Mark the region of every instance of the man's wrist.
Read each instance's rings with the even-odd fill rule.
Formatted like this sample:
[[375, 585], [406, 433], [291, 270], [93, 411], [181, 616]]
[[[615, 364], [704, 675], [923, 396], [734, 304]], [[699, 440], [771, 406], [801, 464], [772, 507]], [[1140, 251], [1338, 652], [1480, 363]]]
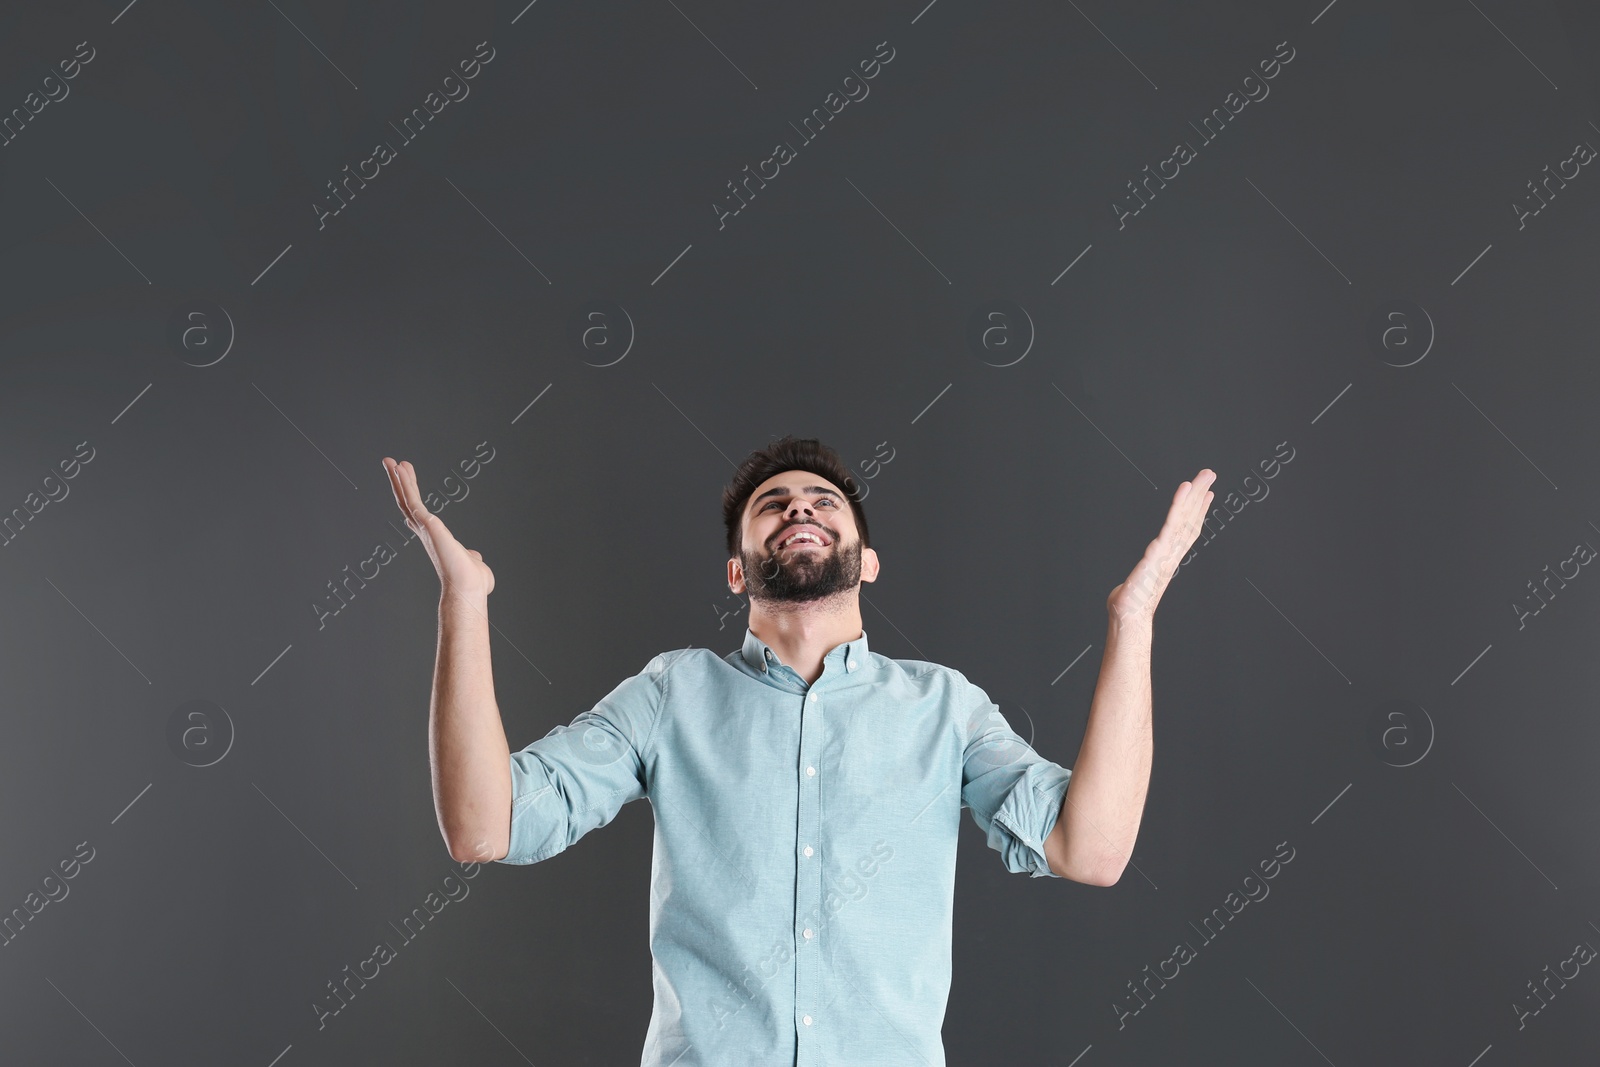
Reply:
[[1153, 633], [1153, 615], [1142, 611], [1119, 612], [1113, 611], [1109, 613], [1109, 626], [1114, 636], [1128, 635], [1150, 637]]
[[487, 618], [487, 594], [480, 591], [471, 591], [452, 586], [441, 587], [439, 607], [440, 614], [459, 614], [469, 617], [478, 617]]

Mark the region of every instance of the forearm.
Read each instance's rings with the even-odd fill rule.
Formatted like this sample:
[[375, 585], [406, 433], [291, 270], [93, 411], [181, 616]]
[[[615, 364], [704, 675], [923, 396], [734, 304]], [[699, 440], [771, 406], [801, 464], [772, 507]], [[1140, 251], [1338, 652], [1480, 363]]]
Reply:
[[509, 841], [512, 784], [509, 763], [509, 748], [493, 691], [486, 596], [466, 596], [447, 590], [441, 597], [439, 609], [439, 636], [430, 713], [429, 738], [433, 791], [439, 825], [451, 857], [462, 862], [485, 862], [506, 855]]
[[1152, 694], [1150, 672], [1152, 621], [1147, 615], [1111, 616], [1101, 667], [1083, 739], [1058, 820], [1063, 872], [1084, 881], [1108, 885], [1115, 882], [1131, 857], [1144, 805], [1152, 762]]

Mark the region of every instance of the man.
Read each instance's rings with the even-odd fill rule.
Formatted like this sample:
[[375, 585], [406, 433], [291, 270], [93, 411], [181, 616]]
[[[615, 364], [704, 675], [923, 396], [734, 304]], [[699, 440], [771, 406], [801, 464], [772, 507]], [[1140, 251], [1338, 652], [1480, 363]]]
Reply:
[[412, 465], [384, 459], [398, 503], [441, 577], [440, 630], [430, 723], [434, 793], [441, 830], [454, 860], [530, 864], [555, 856], [635, 799], [648, 796], [656, 819], [649, 922], [655, 999], [642, 1060], [644, 1067], [757, 1067], [810, 1064], [943, 1067], [941, 1032], [950, 983], [954, 875], [960, 812], [965, 807], [1010, 871], [1112, 886], [1130, 860], [1151, 766], [1150, 646], [1154, 608], [1197, 534], [1215, 476], [1207, 469], [1177, 488], [1165, 524], [1132, 572], [1108, 597], [1109, 630], [1085, 735], [1072, 771], [1042, 758], [1017, 735], [982, 689], [951, 667], [870, 652], [859, 609], [860, 582], [877, 580], [880, 565], [849, 470], [834, 451], [814, 440], [786, 437], [747, 457], [723, 495], [729, 589], [751, 599], [743, 647], [724, 656], [696, 647], [662, 653], [569, 724], [511, 754], [493, 696], [486, 610], [494, 576], [479, 552], [465, 549], [421, 503]]

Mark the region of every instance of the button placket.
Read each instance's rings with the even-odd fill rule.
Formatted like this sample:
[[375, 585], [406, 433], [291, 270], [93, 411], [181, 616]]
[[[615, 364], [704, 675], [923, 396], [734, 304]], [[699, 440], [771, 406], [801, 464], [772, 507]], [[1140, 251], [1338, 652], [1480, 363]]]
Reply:
[[[814, 941], [817, 931], [804, 923], [806, 918], [821, 914], [822, 890], [821, 864], [808, 864], [800, 868], [793, 929], [796, 937], [795, 964], [796, 968], [795, 1007], [804, 1028], [814, 1024], [813, 1016], [804, 1011], [817, 1003], [820, 992], [818, 963], [814, 958]], [[799, 758], [803, 771], [798, 778], [799, 814], [797, 825], [799, 841], [818, 841], [820, 832], [820, 781], [813, 755], [821, 750], [824, 730], [819, 693], [809, 690], [802, 702], [801, 747]], [[814, 855], [813, 845], [805, 844], [803, 853], [807, 858]]]

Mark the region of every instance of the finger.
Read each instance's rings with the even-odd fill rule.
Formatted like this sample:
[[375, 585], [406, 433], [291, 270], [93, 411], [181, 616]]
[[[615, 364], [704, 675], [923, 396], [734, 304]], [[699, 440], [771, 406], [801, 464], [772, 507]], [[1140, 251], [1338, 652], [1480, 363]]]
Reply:
[[[425, 519], [418, 510], [413, 476], [410, 489], [406, 483], [406, 472], [410, 465], [404, 462], [397, 462], [390, 460], [386, 464], [397, 505], [409, 522], [419, 526], [425, 524]], [[394, 463], [391, 468], [388, 463]]]
[[455, 542], [453, 535], [445, 524], [425, 506], [422, 500], [413, 465], [408, 461], [404, 461], [400, 464], [412, 521], [419, 531], [425, 531], [428, 538], [435, 544], [449, 544]]
[[1182, 483], [1175, 493], [1174, 502], [1183, 499], [1196, 500], [1200, 494], [1198, 490], [1207, 490], [1216, 478], [1216, 473], [1208, 469], [1202, 469], [1192, 480]]
[[1181, 535], [1192, 541], [1197, 534], [1199, 526], [1208, 510], [1214, 494], [1209, 491], [1195, 493], [1183, 509], [1178, 521], [1178, 529]]
[[1197, 497], [1194, 507], [1183, 516], [1177, 536], [1186, 552], [1198, 537], [1205, 521], [1214, 494], [1208, 491], [1201, 497]]
[[1191, 527], [1197, 515], [1204, 509], [1206, 501], [1205, 495], [1197, 491], [1193, 483], [1185, 482], [1176, 493], [1167, 517], [1158, 535], [1158, 539], [1165, 540]]
[[[1169, 555], [1174, 554], [1180, 545], [1186, 549], [1198, 535], [1201, 520], [1214, 497], [1214, 493], [1193, 491], [1196, 486], [1203, 487], [1210, 484], [1215, 477], [1214, 472], [1202, 471], [1193, 483], [1187, 483], [1191, 491], [1186, 493], [1180, 486], [1181, 500], [1176, 498], [1167, 519], [1158, 535], [1158, 541], [1170, 542]], [[1212, 475], [1210, 480], [1203, 479], [1206, 474]]]
[[384, 456], [383, 463], [389, 483], [397, 505], [405, 514], [406, 506], [403, 492], [398, 473], [398, 466], [392, 458]]
[[408, 518], [410, 517], [409, 504], [404, 478], [404, 463], [385, 456], [384, 464], [397, 505]]
[[1191, 483], [1187, 483], [1191, 490], [1186, 496], [1187, 510], [1192, 513], [1203, 511], [1214, 496], [1209, 487], [1216, 481], [1216, 473], [1208, 469], [1202, 469]]
[[1193, 479], [1180, 484], [1175, 491], [1169, 511], [1155, 540], [1147, 547], [1146, 558], [1164, 562], [1177, 553], [1180, 546], [1186, 549], [1198, 535], [1200, 520], [1215, 495], [1208, 488], [1216, 480], [1216, 473], [1208, 468], [1202, 468]]
[[413, 466], [409, 461], [403, 461], [400, 465], [403, 487], [405, 488], [406, 513], [420, 526], [426, 524], [428, 512], [423, 505]]

